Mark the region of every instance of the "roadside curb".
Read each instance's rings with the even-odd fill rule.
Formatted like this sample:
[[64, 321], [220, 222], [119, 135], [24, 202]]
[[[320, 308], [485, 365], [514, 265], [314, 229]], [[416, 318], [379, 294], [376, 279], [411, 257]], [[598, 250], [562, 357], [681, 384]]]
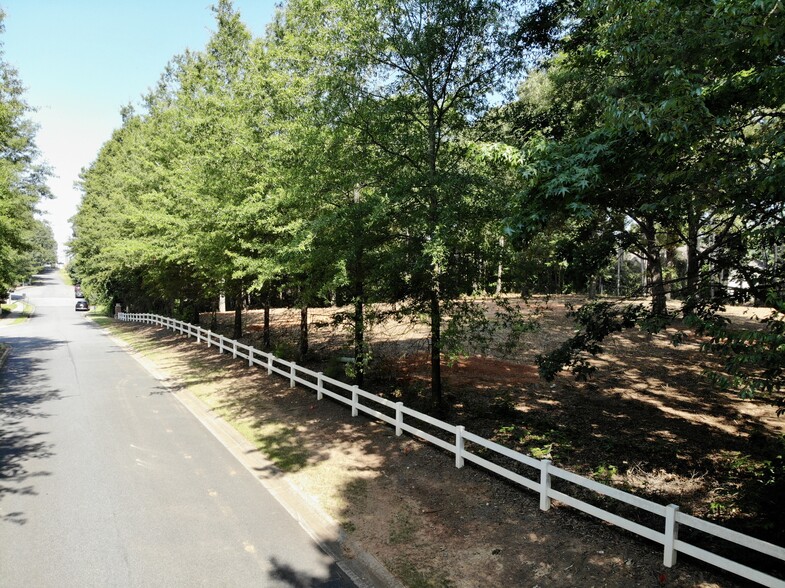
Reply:
[[2, 349], [0, 351], [0, 370], [2, 370], [11, 352], [12, 347], [7, 345]]
[[[189, 392], [178, 387], [177, 383], [171, 383], [172, 392], [241, 462], [276, 499], [324, 551], [333, 557], [340, 568], [359, 587], [402, 588], [402, 584], [372, 555], [364, 551], [342, 531], [338, 523], [312, 503], [300, 490], [285, 479], [283, 473], [229, 423], [212, 412], [204, 403]], [[170, 388], [170, 384], [165, 378], [161, 383]]]
[[339, 524], [310, 500], [295, 486], [285, 478], [283, 472], [227, 421], [213, 412], [208, 406], [177, 381], [168, 377], [153, 362], [134, 350], [129, 344], [117, 338], [104, 328], [103, 330], [110, 339], [132, 357], [177, 398], [238, 460], [274, 497], [326, 553], [333, 557], [340, 569], [360, 588], [403, 588], [403, 584], [389, 572], [385, 566], [371, 554], [366, 552], [345, 534]]

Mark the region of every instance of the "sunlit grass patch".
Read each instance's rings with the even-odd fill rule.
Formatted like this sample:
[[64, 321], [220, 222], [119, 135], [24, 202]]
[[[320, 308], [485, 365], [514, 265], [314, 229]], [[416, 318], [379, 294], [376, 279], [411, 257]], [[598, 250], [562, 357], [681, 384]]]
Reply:
[[430, 568], [419, 568], [408, 558], [403, 556], [395, 559], [396, 560], [386, 562], [387, 567], [401, 580], [403, 584], [409, 588], [452, 588], [454, 585], [443, 571]]

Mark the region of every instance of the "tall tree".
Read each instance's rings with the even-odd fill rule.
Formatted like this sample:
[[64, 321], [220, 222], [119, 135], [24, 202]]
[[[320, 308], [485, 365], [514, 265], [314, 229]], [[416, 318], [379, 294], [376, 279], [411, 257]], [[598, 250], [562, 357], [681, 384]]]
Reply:
[[577, 25], [563, 44], [564, 54], [551, 62], [549, 76], [558, 91], [581, 100], [571, 114], [571, 134], [561, 140], [532, 142], [530, 175], [533, 179], [529, 203], [551, 202], [556, 210], [569, 206], [574, 212], [590, 214], [590, 208], [622, 213], [632, 221], [633, 232], [625, 231], [622, 245], [636, 248], [650, 263], [654, 312], [664, 312], [665, 290], [660, 249], [668, 239], [688, 247], [687, 295], [696, 295], [701, 268], [723, 269], [723, 254], [748, 230], [772, 214], [778, 196], [770, 175], [781, 174], [781, 156], [775, 152], [781, 124], [782, 90], [775, 85], [782, 75], [776, 48], [782, 44], [782, 8], [778, 2], [635, 2], [617, 1], [584, 3], [577, 14]]
[[783, 77], [782, 50], [785, 43], [785, 18], [781, 1], [749, 2], [730, 0], [685, 2], [680, 0], [610, 1], [581, 3], [572, 15], [574, 26], [562, 44], [563, 53], [549, 62], [549, 77], [556, 93], [576, 98], [563, 136], [540, 135], [529, 142], [526, 173], [532, 184], [523, 194], [519, 219], [522, 227], [566, 209], [577, 215], [621, 214], [628, 220], [616, 234], [621, 247], [634, 248], [649, 262], [653, 315], [665, 315], [666, 281], [663, 270], [663, 253], [683, 245], [688, 251], [684, 310], [687, 315], [703, 303], [714, 305], [723, 299], [711, 300], [730, 271], [748, 276], [765, 299], [765, 289], [777, 285], [760, 272], [750, 271], [750, 244], [766, 233], [770, 247], [778, 238], [772, 230], [783, 216]]
[[[123, 128], [104, 149], [82, 180], [86, 196], [77, 218], [74, 251], [85, 251], [76, 259], [93, 280], [98, 274], [96, 264], [101, 260], [106, 267], [100, 282], [118, 287], [116, 277], [122, 249], [135, 251], [134, 261], [146, 290], [155, 299], [169, 301], [169, 306], [193, 321], [223, 290], [230, 294], [237, 310], [234, 335], [240, 336], [244, 289], [249, 281], [245, 258], [253, 228], [245, 204], [258, 181], [258, 160], [247, 86], [242, 85], [250, 66], [251, 36], [228, 0], [214, 6], [217, 27], [204, 52], [189, 52], [172, 60], [158, 86], [145, 98], [145, 114], [127, 113]], [[126, 231], [102, 240], [100, 226], [118, 215]]]
[[378, 157], [377, 169], [395, 170], [383, 185], [395, 214], [395, 232], [400, 235], [398, 257], [406, 266], [400, 270], [408, 298], [429, 317], [431, 358], [431, 392], [434, 402], [442, 402], [441, 355], [443, 350], [442, 329], [444, 304], [467, 287], [458, 275], [456, 263], [472, 245], [476, 231], [497, 216], [496, 202], [483, 198], [480, 179], [474, 172], [461, 139], [472, 122], [486, 112], [491, 95], [501, 89], [521, 67], [535, 40], [526, 18], [532, 5], [511, 1], [466, 1], [415, 0], [402, 2], [360, 3], [335, 2], [328, 21], [342, 35], [344, 48], [333, 61], [336, 67], [360, 72], [362, 83], [351, 88], [354, 105], [351, 118], [346, 121], [358, 130], [361, 142], [374, 150]]
[[[39, 154], [34, 140], [36, 129], [28, 117], [31, 111], [24, 99], [24, 88], [16, 70], [3, 59], [2, 44], [0, 44], [0, 289], [7, 290], [16, 281], [28, 277], [30, 269], [21, 256], [33, 246], [31, 240], [36, 233], [38, 222], [35, 217], [38, 203], [51, 195], [45, 182], [49, 171], [38, 159]], [[5, 13], [0, 9], [0, 34], [4, 31]]]

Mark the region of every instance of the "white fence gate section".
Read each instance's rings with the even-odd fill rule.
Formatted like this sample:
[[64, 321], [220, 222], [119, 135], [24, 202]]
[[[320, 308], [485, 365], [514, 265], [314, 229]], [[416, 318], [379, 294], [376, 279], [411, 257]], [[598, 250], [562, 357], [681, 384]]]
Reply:
[[[503, 446], [467, 431], [461, 426], [455, 426], [365, 391], [262, 351], [191, 324], [153, 314], [119, 313], [117, 319], [161, 326], [186, 335], [226, 353], [247, 360], [249, 366], [258, 366], [287, 378], [291, 387], [299, 384], [315, 391], [318, 401], [327, 396], [350, 407], [352, 417], [362, 412], [394, 426], [396, 435], [406, 432], [454, 454], [456, 467], [460, 468], [468, 461], [539, 494], [541, 510], [548, 510], [554, 500], [653, 541], [663, 546], [663, 565], [672, 568], [679, 552], [768, 587], [785, 588], [785, 581], [679, 539], [679, 528], [690, 528], [785, 562], [785, 548], [731, 530], [681, 512], [675, 504], [665, 506], [575, 474], [553, 465], [550, 460], [539, 460]], [[559, 479], [655, 515], [660, 521], [659, 530], [622, 517], [552, 488], [553, 479]], [[471, 451], [471, 444], [525, 466], [533, 477], [527, 477], [503, 467]], [[417, 428], [411, 421], [419, 421], [447, 434], [449, 441]]]

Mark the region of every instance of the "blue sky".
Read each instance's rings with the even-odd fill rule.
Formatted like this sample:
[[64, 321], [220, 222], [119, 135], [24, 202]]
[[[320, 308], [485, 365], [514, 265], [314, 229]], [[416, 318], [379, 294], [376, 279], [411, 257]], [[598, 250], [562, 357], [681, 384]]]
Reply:
[[[81, 194], [72, 187], [81, 169], [93, 161], [100, 147], [121, 123], [119, 112], [122, 105], [139, 103], [141, 96], [156, 83], [168, 60], [187, 49], [202, 50], [215, 27], [210, 0], [0, 0], [0, 6], [5, 12], [5, 32], [1, 37], [5, 60], [16, 68], [25, 87], [27, 103], [38, 110], [31, 116], [40, 126], [37, 137], [38, 148], [56, 175], [49, 183], [55, 198], [42, 206], [60, 244], [63, 262], [62, 244], [70, 237], [69, 219], [76, 211]], [[234, 0], [233, 4], [255, 36], [261, 36], [276, 9], [274, 0]]]

